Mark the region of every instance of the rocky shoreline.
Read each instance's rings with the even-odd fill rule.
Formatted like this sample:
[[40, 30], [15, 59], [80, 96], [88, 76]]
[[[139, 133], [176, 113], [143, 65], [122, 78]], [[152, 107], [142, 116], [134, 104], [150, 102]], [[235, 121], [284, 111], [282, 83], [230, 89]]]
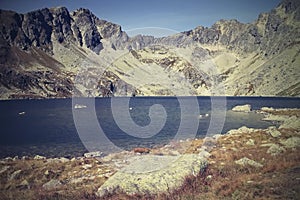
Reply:
[[276, 198], [295, 199], [300, 196], [300, 157], [298, 152], [300, 148], [300, 109], [274, 109], [265, 107], [255, 112], [265, 114], [264, 120], [278, 121], [281, 126], [271, 126], [266, 129], [256, 129], [245, 127], [228, 131], [224, 136], [218, 134], [211, 137], [182, 141], [175, 141], [165, 146], [152, 149], [135, 149], [111, 154], [104, 156], [99, 152], [93, 152], [81, 157], [67, 158], [46, 158], [42, 156], [15, 158], [0, 159], [0, 194], [3, 199], [68, 199], [72, 198], [79, 199], [139, 199], [143, 198], [158, 199], [167, 199], [173, 196], [178, 196], [185, 200], [189, 195], [196, 198], [217, 199], [249, 199], [257, 198], [272, 199]]

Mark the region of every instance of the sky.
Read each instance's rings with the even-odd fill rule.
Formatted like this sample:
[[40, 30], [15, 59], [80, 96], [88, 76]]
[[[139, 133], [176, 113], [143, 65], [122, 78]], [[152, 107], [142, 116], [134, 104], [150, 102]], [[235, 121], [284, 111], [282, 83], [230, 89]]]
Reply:
[[25, 13], [31, 11], [47, 7], [49, 8], [53, 7], [62, 6], [66, 7], [70, 12], [81, 7], [89, 9], [99, 18], [121, 25], [123, 30], [125, 30], [129, 35], [142, 34], [160, 36], [169, 35], [176, 32], [180, 32], [190, 30], [200, 25], [209, 27], [217, 21], [221, 19], [235, 19], [245, 23], [249, 23], [255, 20], [260, 13], [269, 11], [280, 3], [280, 0], [0, 0], [0, 9], [11, 10], [21, 13]]

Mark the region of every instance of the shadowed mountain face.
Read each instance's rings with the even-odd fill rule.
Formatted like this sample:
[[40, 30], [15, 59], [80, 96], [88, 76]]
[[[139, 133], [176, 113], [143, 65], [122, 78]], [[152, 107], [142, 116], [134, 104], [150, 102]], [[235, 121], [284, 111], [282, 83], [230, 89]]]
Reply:
[[122, 31], [120, 26], [98, 18], [87, 9], [80, 9], [70, 12], [63, 7], [39, 10], [24, 14], [20, 14], [10, 11], [0, 11], [0, 93], [1, 99], [18, 98], [41, 98], [83, 96], [98, 96], [163, 95], [260, 95], [299, 96], [300, 92], [299, 54], [300, 48], [300, 3], [296, 0], [285, 0], [270, 12], [260, 14], [257, 20], [249, 24], [244, 24], [234, 20], [221, 20], [217, 22], [210, 28], [199, 26], [192, 30], [162, 38], [155, 38], [151, 36], [140, 36], [130, 37]]

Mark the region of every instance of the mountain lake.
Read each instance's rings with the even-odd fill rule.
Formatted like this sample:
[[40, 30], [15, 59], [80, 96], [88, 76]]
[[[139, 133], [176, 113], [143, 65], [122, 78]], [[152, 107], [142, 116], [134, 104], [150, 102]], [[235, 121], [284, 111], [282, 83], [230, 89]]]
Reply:
[[[277, 122], [263, 121], [264, 115], [254, 112], [262, 107], [285, 108], [300, 108], [300, 98], [274, 97], [133, 97], [115, 97], [111, 98], [90, 98], [56, 99], [22, 100], [0, 100], [0, 118], [1, 122], [0, 143], [0, 157], [27, 156], [42, 155], [48, 157], [71, 157], [80, 156], [89, 151], [98, 151], [109, 153], [120, 150], [130, 150], [136, 147], [147, 147], [151, 148], [167, 144], [173, 140], [180, 140], [191, 139], [208, 136], [219, 133], [223, 134], [232, 129], [236, 129], [245, 126], [252, 128], [266, 128], [270, 126], [278, 126]], [[235, 112], [231, 110], [234, 106], [250, 104], [253, 111], [249, 112]]]

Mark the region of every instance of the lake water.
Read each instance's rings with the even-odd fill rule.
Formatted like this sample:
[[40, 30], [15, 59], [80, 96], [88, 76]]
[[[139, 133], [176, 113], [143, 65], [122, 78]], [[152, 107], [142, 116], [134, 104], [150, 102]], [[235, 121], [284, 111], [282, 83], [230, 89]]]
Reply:
[[[100, 150], [106, 153], [124, 149], [129, 150], [133, 148], [142, 146], [149, 147], [166, 144], [173, 140], [192, 138], [218, 133], [225, 133], [229, 130], [245, 126], [255, 128], [266, 128], [273, 123], [260, 120], [263, 116], [254, 112], [249, 113], [231, 112], [231, 108], [237, 105], [250, 104], [254, 111], [264, 106], [279, 108], [300, 108], [300, 98], [245, 97], [178, 97], [137, 97], [135, 98], [100, 98], [66, 99], [32, 100], [20, 100], [0, 101], [0, 118], [1, 122], [0, 143], [0, 157], [28, 155], [32, 156], [37, 154], [49, 157], [57, 157], [61, 156], [68, 157], [79, 156], [88, 151]], [[84, 107], [72, 110], [76, 104]]]

